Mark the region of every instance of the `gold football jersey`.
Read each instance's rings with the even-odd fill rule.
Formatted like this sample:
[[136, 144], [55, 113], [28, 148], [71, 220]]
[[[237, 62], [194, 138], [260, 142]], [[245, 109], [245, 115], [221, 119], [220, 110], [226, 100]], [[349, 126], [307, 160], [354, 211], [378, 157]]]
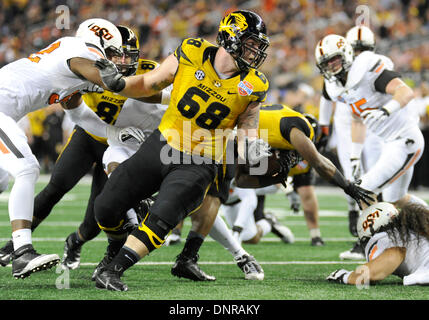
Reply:
[[310, 139], [313, 139], [314, 131], [311, 125], [303, 114], [293, 110], [288, 106], [280, 104], [269, 104], [265, 105], [262, 105], [260, 110], [259, 129], [259, 137], [267, 141], [270, 146], [277, 149], [289, 150], [293, 150], [295, 149], [287, 139], [289, 138], [283, 135], [288, 132], [294, 127], [302, 129]]
[[[286, 132], [289, 132], [294, 126], [300, 129], [311, 139], [313, 139], [314, 131], [311, 125], [303, 114], [293, 110], [288, 106], [280, 104], [268, 104], [266, 105], [262, 105], [260, 110], [259, 131], [260, 138], [264, 139], [273, 148], [285, 150], [295, 150], [294, 146], [287, 140]], [[291, 176], [308, 172], [310, 168], [307, 162], [303, 160], [291, 169], [288, 175]]]
[[[128, 98], [113, 92], [105, 90], [103, 93], [90, 93], [83, 95], [83, 99], [88, 106], [104, 121], [109, 124], [114, 125], [124, 103]], [[158, 66], [158, 63], [150, 60], [143, 59], [139, 59], [139, 62], [136, 74], [143, 74], [150, 71], [154, 69]], [[107, 144], [107, 139], [100, 137], [94, 135], [87, 131], [86, 132], [96, 140], [101, 142]]]
[[226, 147], [226, 141], [236, 124], [238, 116], [245, 111], [250, 102], [261, 102], [265, 100], [269, 84], [267, 80], [263, 74], [254, 69], [250, 69], [235, 76], [227, 79], [221, 79], [213, 68], [214, 57], [218, 48], [206, 40], [189, 38], [184, 40], [174, 53], [178, 60], [179, 64], [173, 84], [170, 103], [163, 117], [159, 126], [160, 131], [170, 146], [187, 154], [199, 155], [220, 162]]

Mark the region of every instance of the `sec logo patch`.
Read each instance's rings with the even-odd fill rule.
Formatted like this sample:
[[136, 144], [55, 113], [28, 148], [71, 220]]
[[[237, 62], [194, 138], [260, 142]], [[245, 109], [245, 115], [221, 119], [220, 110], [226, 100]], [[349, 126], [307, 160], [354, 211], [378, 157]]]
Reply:
[[197, 70], [195, 73], [195, 78], [198, 80], [203, 80], [205, 76], [205, 73], [201, 70]]

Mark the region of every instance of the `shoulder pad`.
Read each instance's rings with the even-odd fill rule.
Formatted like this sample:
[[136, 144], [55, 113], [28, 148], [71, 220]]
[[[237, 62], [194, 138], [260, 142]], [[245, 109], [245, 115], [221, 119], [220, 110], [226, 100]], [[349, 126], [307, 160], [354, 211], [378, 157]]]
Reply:
[[363, 78], [366, 73], [376, 64], [379, 59], [373, 52], [369, 51], [364, 51], [355, 58], [349, 71], [347, 77], [347, 82], [345, 87], [348, 89], [352, 88], [358, 84]]
[[336, 101], [339, 95], [340, 96], [342, 94], [345, 89], [345, 88], [336, 81], [329, 81], [325, 79], [324, 81], [325, 87], [325, 89], [332, 101]]
[[177, 48], [174, 53], [174, 54], [179, 61], [186, 61], [193, 64], [201, 64], [204, 58], [204, 53], [208, 47], [215, 47], [214, 45], [207, 41], [201, 38], [186, 38], [182, 42]]
[[251, 95], [253, 95], [257, 97], [256, 101], [261, 102], [265, 101], [268, 89], [269, 89], [269, 82], [263, 73], [259, 71], [251, 68], [247, 75], [243, 78], [241, 82], [247, 81], [246, 86], [250, 86], [252, 89]]

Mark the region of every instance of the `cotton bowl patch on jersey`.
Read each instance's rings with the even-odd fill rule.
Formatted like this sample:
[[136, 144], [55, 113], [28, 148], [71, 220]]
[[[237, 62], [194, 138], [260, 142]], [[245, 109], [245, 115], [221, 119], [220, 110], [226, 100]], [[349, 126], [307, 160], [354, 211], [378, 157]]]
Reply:
[[251, 95], [252, 91], [253, 93], [253, 88], [254, 88], [252, 84], [245, 80], [241, 81], [240, 82], [238, 85], [238, 92], [240, 96], [246, 96]]

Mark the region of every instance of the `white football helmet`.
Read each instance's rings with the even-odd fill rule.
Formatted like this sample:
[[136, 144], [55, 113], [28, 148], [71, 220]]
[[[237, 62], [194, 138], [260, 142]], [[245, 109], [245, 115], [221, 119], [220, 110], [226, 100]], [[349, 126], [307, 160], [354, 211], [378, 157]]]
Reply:
[[110, 22], [104, 19], [98, 18], [94, 18], [86, 20], [80, 24], [77, 31], [75, 36], [84, 39], [86, 43], [89, 43], [95, 46], [107, 57], [114, 55], [117, 56], [123, 56], [122, 43], [122, 37], [120, 32], [116, 26]]
[[355, 51], [359, 50], [360, 51], [374, 51], [375, 49], [376, 42], [374, 33], [366, 26], [360, 25], [362, 26], [356, 26], [350, 29], [346, 34], [346, 38], [352, 46]]
[[370, 206], [363, 210], [358, 220], [357, 227], [358, 236], [361, 241], [365, 241], [372, 237], [381, 227], [386, 225], [391, 222], [392, 218], [398, 215], [399, 213], [397, 209], [393, 204], [385, 202], [379, 202]]
[[[315, 50], [315, 54], [316, 64], [322, 74], [327, 80], [332, 81], [337, 77], [338, 78], [349, 70], [353, 61], [354, 56], [353, 53], [353, 49], [349, 42], [343, 37], [335, 34], [330, 35], [326, 36], [321, 40], [318, 43]], [[338, 56], [341, 58], [341, 65], [336, 70], [332, 70], [329, 62]]]

